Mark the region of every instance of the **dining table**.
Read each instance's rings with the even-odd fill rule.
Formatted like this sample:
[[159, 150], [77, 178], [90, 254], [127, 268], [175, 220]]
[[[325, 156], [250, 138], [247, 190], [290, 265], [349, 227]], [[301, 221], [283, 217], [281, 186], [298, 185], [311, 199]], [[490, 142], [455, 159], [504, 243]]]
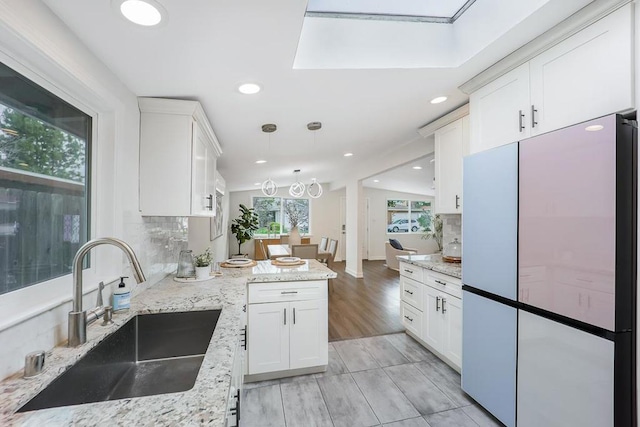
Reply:
[[[273, 260], [282, 257], [291, 255], [291, 249], [289, 245], [283, 245], [267, 245], [267, 250], [269, 259]], [[317, 259], [325, 259], [330, 260], [331, 256], [331, 253], [326, 251], [319, 251], [318, 254]]]

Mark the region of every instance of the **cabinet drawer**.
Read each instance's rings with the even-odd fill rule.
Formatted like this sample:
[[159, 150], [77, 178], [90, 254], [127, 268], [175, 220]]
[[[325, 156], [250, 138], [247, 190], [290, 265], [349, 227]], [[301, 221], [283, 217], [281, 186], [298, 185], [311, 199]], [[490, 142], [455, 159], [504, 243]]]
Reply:
[[400, 275], [410, 278], [419, 282], [423, 282], [423, 268], [412, 265], [407, 263], [401, 262], [400, 265]]
[[250, 283], [248, 286], [248, 304], [276, 302], [293, 301], [327, 298], [327, 280], [317, 280], [315, 281], [281, 282], [259, 283]]
[[427, 274], [426, 284], [436, 289], [454, 296], [461, 298], [462, 296], [461, 284], [461, 280], [454, 277], [443, 274], [437, 272], [429, 271]]
[[423, 284], [412, 279], [405, 277], [401, 277], [400, 280], [401, 296], [401, 300], [411, 305], [421, 311], [423, 311], [422, 303], [423, 304], [422, 298], [423, 290]]
[[422, 312], [414, 308], [414, 307], [403, 301], [401, 303], [401, 319], [403, 324], [407, 330], [411, 332], [418, 337], [422, 337]]

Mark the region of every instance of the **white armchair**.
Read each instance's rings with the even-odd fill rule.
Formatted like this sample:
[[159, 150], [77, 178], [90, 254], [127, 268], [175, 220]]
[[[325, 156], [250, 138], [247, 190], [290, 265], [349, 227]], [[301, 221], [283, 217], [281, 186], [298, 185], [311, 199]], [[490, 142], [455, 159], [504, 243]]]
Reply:
[[394, 249], [389, 242], [385, 242], [385, 246], [386, 262], [387, 267], [394, 270], [399, 271], [399, 261], [395, 256], [402, 255], [417, 254], [417, 250], [409, 248], [403, 248], [403, 250]]

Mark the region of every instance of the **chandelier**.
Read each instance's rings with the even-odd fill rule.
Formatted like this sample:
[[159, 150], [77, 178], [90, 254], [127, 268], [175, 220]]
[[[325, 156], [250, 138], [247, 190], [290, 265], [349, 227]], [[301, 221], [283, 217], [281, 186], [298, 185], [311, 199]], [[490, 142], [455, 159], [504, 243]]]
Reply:
[[[274, 196], [277, 192], [278, 188], [276, 184], [270, 177], [262, 183], [261, 187], [262, 193], [266, 196], [270, 197]], [[277, 128], [276, 124], [262, 124], [262, 131], [268, 134], [268, 150], [267, 154], [270, 154], [270, 145], [271, 133], [276, 132]]]

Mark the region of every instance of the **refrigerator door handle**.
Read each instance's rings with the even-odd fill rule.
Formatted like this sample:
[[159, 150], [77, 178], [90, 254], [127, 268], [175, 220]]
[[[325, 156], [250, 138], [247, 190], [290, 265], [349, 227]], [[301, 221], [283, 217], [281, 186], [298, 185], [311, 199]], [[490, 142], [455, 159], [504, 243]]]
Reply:
[[440, 309], [440, 304], [439, 306], [440, 300], [441, 299], [438, 295], [436, 298], [436, 311], [439, 311]]

